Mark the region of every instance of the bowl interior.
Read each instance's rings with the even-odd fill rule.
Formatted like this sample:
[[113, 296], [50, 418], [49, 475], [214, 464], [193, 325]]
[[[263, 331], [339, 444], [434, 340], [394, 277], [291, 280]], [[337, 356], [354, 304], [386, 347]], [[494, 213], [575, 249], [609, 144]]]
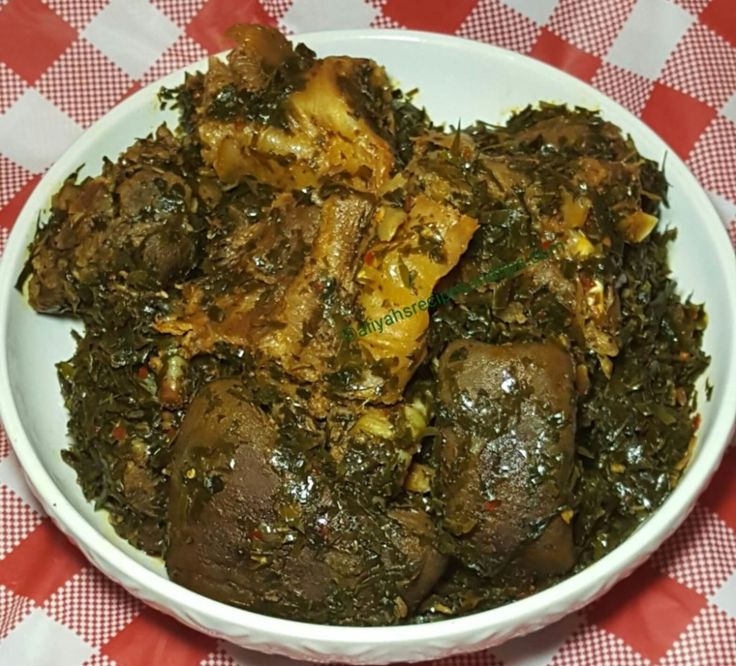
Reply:
[[[664, 211], [662, 224], [676, 227], [679, 235], [671, 251], [671, 264], [682, 294], [691, 295], [694, 301], [706, 303], [710, 321], [703, 344], [713, 360], [706, 374], [715, 388], [711, 400], [704, 399], [704, 376], [699, 383], [699, 408], [703, 419], [695, 462], [709, 450], [710, 467], [723, 449], [734, 411], [734, 333], [736, 285], [733, 257], [725, 232], [708, 199], [681, 162], [657, 136], [626, 111], [586, 85], [548, 67], [512, 53], [469, 42], [414, 33], [373, 31], [323, 33], [304, 38], [321, 55], [345, 53], [377, 59], [404, 89], [419, 88], [418, 103], [425, 105], [434, 119], [454, 124], [480, 119], [499, 123], [513, 110], [543, 99], [594, 108], [632, 135], [641, 153], [660, 162], [666, 158], [666, 173], [671, 186], [670, 208]], [[156, 95], [159, 85], [177, 85], [183, 78], [181, 71], [136, 94], [83, 135], [42, 180], [18, 220], [6, 250], [2, 268], [0, 322], [5, 340], [4, 369], [11, 395], [2, 392], [2, 411], [11, 436], [38, 492], [52, 502], [58, 491], [70, 502], [74, 510], [106, 540], [151, 571], [165, 578], [162, 562], [136, 551], [115, 535], [103, 513], [95, 512], [82, 496], [73, 472], [58, 455], [67, 446], [66, 415], [56, 376], [55, 363], [71, 356], [74, 345], [70, 333], [77, 324], [68, 320], [36, 315], [12, 286], [26, 258], [25, 248], [35, 232], [37, 218], [67, 174], [84, 164], [83, 174], [98, 173], [103, 156], [114, 157], [137, 137], [147, 135], [162, 121], [175, 122], [175, 113], [160, 110]], [[34, 455], [37, 460], [36, 472], [28, 465]], [[699, 484], [696, 478], [687, 492], [693, 493]], [[204, 68], [204, 61], [188, 69]]]

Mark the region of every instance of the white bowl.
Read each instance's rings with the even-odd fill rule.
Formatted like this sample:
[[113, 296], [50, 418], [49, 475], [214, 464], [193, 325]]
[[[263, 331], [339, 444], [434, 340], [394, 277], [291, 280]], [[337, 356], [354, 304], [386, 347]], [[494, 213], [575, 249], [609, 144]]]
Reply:
[[[551, 67], [515, 53], [458, 38], [416, 32], [371, 30], [318, 33], [300, 37], [321, 55], [340, 54], [371, 57], [380, 62], [405, 89], [420, 88], [419, 100], [436, 120], [467, 123], [477, 118], [499, 122], [512, 110], [543, 99], [595, 108], [633, 137], [641, 153], [657, 160], [666, 157], [672, 207], [664, 212], [663, 224], [677, 227], [679, 235], [671, 253], [671, 263], [682, 293], [706, 304], [710, 320], [703, 345], [713, 359], [707, 373], [715, 387], [711, 401], [704, 399], [704, 377], [699, 383], [702, 422], [698, 448], [678, 487], [663, 505], [621, 546], [582, 572], [540, 593], [497, 609], [427, 625], [367, 628], [344, 628], [287, 621], [240, 610], [198, 595], [169, 581], [161, 562], [135, 550], [114, 534], [104, 513], [94, 511], [77, 486], [73, 470], [61, 461], [60, 451], [67, 446], [65, 413], [53, 364], [73, 354], [72, 321], [36, 315], [13, 287], [26, 257], [26, 247], [34, 235], [37, 219], [67, 175], [85, 163], [84, 174], [98, 172], [104, 155], [114, 157], [136, 138], [150, 133], [162, 120], [175, 121], [173, 112], [161, 112], [155, 95], [162, 85], [173, 86], [184, 80], [181, 70], [136, 93], [88, 130], [47, 173], [29, 199], [13, 229], [0, 267], [0, 416], [30, 484], [52, 519], [100, 570], [140, 599], [190, 626], [249, 648], [311, 660], [368, 663], [422, 660], [484, 648], [542, 627], [590, 602], [644, 561], [682, 522], [719, 463], [730, 436], [736, 410], [736, 266], [729, 238], [707, 197], [680, 159], [649, 129], [628, 112], [587, 85]], [[203, 60], [187, 70], [204, 69]]]

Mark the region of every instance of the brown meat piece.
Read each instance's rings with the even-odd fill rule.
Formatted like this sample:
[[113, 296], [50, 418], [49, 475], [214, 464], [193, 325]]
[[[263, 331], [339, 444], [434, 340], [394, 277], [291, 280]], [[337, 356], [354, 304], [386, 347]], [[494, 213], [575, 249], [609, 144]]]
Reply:
[[248, 400], [241, 381], [229, 379], [208, 383], [193, 399], [175, 442], [169, 501], [169, 545], [165, 560], [172, 580], [212, 598], [268, 614], [314, 621], [344, 624], [385, 624], [400, 620], [420, 603], [443, 573], [446, 559], [436, 551], [437, 535], [433, 524], [422, 510], [406, 508], [385, 512], [373, 507], [363, 507], [350, 492], [342, 492], [331, 477], [304, 472], [303, 458], [295, 465], [279, 441], [272, 418]]
[[440, 396], [443, 406], [437, 490], [445, 502], [444, 525], [453, 536], [457, 556], [468, 566], [483, 575], [494, 575], [511, 561], [522, 572], [540, 577], [567, 572], [574, 562], [571, 528], [560, 516], [568, 501], [574, 451], [575, 411], [572, 362], [568, 354], [554, 343], [522, 343], [496, 346], [472, 341], [457, 341], [450, 344], [439, 361]]
[[336, 586], [325, 601], [332, 608], [326, 620], [341, 624], [378, 625], [392, 624], [403, 619], [413, 612], [429, 593], [445, 571], [447, 558], [437, 551], [438, 535], [435, 526], [423, 510], [412, 508], [398, 508], [387, 511], [368, 509], [355, 501], [355, 493], [336, 487], [331, 508], [327, 511], [324, 561], [328, 564]]
[[152, 289], [166, 288], [186, 275], [196, 264], [196, 233], [191, 223], [196, 207], [177, 140], [165, 126], [161, 126], [154, 137], [140, 140], [128, 149], [115, 164], [107, 163], [102, 175], [77, 182], [76, 174], [71, 176], [52, 200], [52, 215], [48, 224], [41, 229], [31, 248], [29, 292], [30, 303], [37, 311], [49, 313], [75, 312], [88, 305], [94, 293], [116, 281]]
[[274, 28], [263, 25], [250, 25], [238, 24], [231, 27], [226, 33], [228, 37], [236, 41], [237, 45], [227, 56], [228, 65], [234, 82], [238, 88], [252, 92], [264, 88], [270, 81], [275, 71], [292, 53], [291, 45], [281, 32]]
[[437, 550], [437, 545], [438, 536], [434, 525], [427, 514], [422, 511], [404, 508], [390, 510], [387, 514], [403, 528], [398, 544], [408, 561], [410, 570], [414, 576], [407, 583], [401, 594], [409, 609], [414, 610], [426, 598], [445, 571], [448, 562], [447, 557]]
[[[316, 381], [330, 369], [340, 340], [335, 317], [352, 302], [358, 286], [355, 280], [359, 265], [358, 258], [368, 236], [374, 207], [368, 197], [352, 192], [339, 192], [327, 197], [320, 209], [310, 204], [296, 204], [287, 200], [278, 203], [269, 215], [235, 237], [236, 251], [218, 251], [217, 262], [237, 271], [245, 270], [250, 279], [210, 298], [207, 279], [188, 286], [172, 314], [156, 323], [159, 331], [182, 336], [182, 346], [188, 356], [211, 351], [220, 342], [247, 348], [268, 360], [274, 360], [293, 376], [303, 381]], [[237, 264], [239, 254], [241, 262], [250, 261], [252, 265], [244, 267]], [[220, 316], [212, 317], [214, 304]], [[265, 265], [273, 268], [264, 275]]]
[[288, 190], [337, 183], [365, 192], [378, 193], [390, 177], [394, 162], [389, 136], [394, 131], [390, 82], [383, 69], [370, 60], [341, 57], [318, 58], [302, 44], [294, 48], [277, 30], [263, 26], [237, 25], [227, 34], [238, 43], [224, 62], [215, 58], [210, 60], [197, 113], [199, 117], [198, 132], [202, 145], [202, 156], [224, 183], [235, 183], [249, 176], [278, 188]]
[[370, 223], [373, 206], [367, 198], [352, 193], [333, 195], [325, 201], [322, 208], [322, 220], [309, 256], [269, 316], [265, 327], [256, 327], [257, 347], [268, 356], [279, 359], [284, 369], [301, 379], [314, 382], [324, 374], [326, 361], [334, 356], [336, 339], [335, 323], [325, 299], [325, 291], [331, 289], [350, 302], [356, 289], [354, 278], [358, 264], [358, 255]]
[[252, 281], [265, 285], [276, 285], [294, 277], [311, 247], [320, 225], [321, 213], [317, 205], [301, 200], [290, 194], [281, 194], [275, 198], [266, 214], [255, 222], [248, 218], [240, 219], [236, 204], [232, 204], [229, 213], [236, 222], [228, 231], [207, 245], [202, 267], [204, 273], [215, 278], [226, 276], [229, 281], [246, 283]]
[[272, 555], [273, 564], [264, 568], [261, 560], [272, 536], [264, 530], [283, 521], [277, 510], [280, 491], [286, 480], [271, 464], [277, 437], [275, 425], [266, 414], [246, 400], [238, 380], [219, 380], [205, 386], [193, 400], [176, 441], [170, 489], [169, 514], [169, 547], [165, 558], [171, 579], [211, 598], [257, 610], [274, 604], [287, 614], [290, 607], [307, 606], [322, 601], [329, 582], [329, 569], [306, 548], [292, 557], [279, 556], [278, 547]]

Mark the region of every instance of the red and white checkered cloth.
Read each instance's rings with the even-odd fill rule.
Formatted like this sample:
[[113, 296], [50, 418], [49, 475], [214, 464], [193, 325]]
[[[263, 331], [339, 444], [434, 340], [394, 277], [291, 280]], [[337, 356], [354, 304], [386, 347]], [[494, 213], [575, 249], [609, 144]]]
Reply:
[[[44, 170], [99, 116], [142, 85], [170, 71], [228, 46], [221, 33], [236, 21], [264, 21], [297, 33], [331, 28], [402, 27], [453, 33], [526, 53], [553, 64], [590, 83], [640, 116], [680, 154], [707, 190], [736, 244], [736, 0], [261, 0], [0, 0], [0, 250], [20, 209]], [[10, 666], [102, 666], [284, 664], [288, 660], [252, 654], [194, 632], [138, 602], [90, 566], [80, 553], [51, 525], [26, 486], [5, 437], [0, 432], [0, 664]], [[659, 665], [736, 666], [736, 449], [731, 448], [716, 478], [688, 521], [645, 565], [590, 608], [533, 635], [481, 653], [448, 660], [445, 665], [588, 666]]]

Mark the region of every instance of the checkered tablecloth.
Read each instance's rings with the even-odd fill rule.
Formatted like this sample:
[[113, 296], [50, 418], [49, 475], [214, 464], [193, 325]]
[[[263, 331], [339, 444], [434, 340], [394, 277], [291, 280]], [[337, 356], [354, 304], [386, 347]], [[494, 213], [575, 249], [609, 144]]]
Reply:
[[[295, 32], [351, 27], [413, 28], [457, 34], [529, 54], [571, 72], [620, 102], [654, 128], [686, 162], [707, 190], [736, 243], [736, 0], [261, 0], [0, 0], [0, 250], [20, 209], [45, 169], [98, 117], [141, 86], [176, 68], [228, 47], [221, 34], [233, 22], [261, 21]], [[287, 660], [250, 653], [199, 634], [141, 604], [94, 569], [50, 523], [25, 484], [7, 440], [0, 435], [0, 665], [5, 666], [101, 666], [287, 664]], [[713, 483], [683, 527], [645, 565], [585, 612], [573, 615], [536, 634], [481, 653], [446, 662], [467, 666], [487, 664], [608, 666], [633, 665], [735, 666], [736, 656], [736, 450], [732, 447]]]

